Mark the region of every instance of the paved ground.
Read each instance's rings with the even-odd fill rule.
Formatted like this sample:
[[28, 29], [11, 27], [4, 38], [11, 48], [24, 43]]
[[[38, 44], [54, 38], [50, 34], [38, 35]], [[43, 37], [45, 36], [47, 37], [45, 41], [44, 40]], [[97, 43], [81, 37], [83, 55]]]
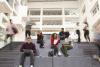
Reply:
[[[97, 54], [98, 54], [98, 52], [97, 47], [93, 44], [95, 43], [89, 43], [83, 42], [79, 44], [80, 43], [75, 43], [73, 44], [74, 48], [68, 51], [69, 56], [68, 57], [64, 57], [63, 55], [59, 57], [58, 56], [53, 58], [50, 58], [52, 57], [48, 57], [48, 51], [52, 50], [50, 48], [49, 36], [45, 36], [44, 40], [45, 42], [45, 48], [41, 49], [39, 48], [39, 44], [36, 44], [36, 46], [39, 51], [39, 57], [38, 55], [35, 59], [35, 67], [100, 67], [100, 62], [97, 62], [99, 61], [93, 59], [92, 56], [92, 55]], [[19, 65], [21, 53], [20, 54], [19, 50], [21, 46], [21, 42], [14, 42], [13, 45], [13, 50], [9, 50], [9, 46], [7, 46], [4, 48], [0, 50], [0, 67], [18, 67]], [[36, 40], [33, 40], [34, 43], [36, 43]], [[53, 63], [52, 64], [52, 59], [53, 59]]]

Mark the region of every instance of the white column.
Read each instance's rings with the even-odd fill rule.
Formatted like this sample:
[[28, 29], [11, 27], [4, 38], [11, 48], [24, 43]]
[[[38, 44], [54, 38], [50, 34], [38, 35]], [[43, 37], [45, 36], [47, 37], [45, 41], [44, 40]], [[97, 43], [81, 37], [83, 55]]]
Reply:
[[65, 28], [65, 11], [64, 10], [66, 9], [62, 8], [62, 27]]
[[[100, 9], [100, 0], [98, 0], [99, 8]], [[100, 11], [100, 10], [99, 10], [99, 11]]]
[[40, 15], [40, 30], [42, 30], [42, 26], [43, 20], [43, 8], [41, 8]]
[[0, 26], [2, 22], [2, 14], [0, 12]]

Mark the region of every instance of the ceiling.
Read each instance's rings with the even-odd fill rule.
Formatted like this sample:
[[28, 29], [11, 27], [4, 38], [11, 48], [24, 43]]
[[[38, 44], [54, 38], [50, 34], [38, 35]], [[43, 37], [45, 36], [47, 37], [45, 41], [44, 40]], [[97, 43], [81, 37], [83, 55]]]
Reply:
[[62, 1], [78, 1], [76, 0], [28, 0], [28, 2], [51, 2]]

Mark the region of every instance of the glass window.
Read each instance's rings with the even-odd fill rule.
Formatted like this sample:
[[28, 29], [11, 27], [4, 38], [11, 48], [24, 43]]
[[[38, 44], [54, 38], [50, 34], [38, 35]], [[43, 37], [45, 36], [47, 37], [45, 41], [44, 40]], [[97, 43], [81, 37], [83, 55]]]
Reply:
[[97, 2], [92, 11], [92, 15], [94, 16], [99, 10], [99, 4]]
[[43, 15], [62, 15], [62, 10], [60, 9], [52, 8], [50, 9], [48, 8], [43, 10]]
[[40, 9], [29, 9], [28, 14], [29, 15], [40, 15]]
[[43, 25], [62, 25], [62, 20], [43, 20]]
[[66, 8], [65, 11], [65, 15], [78, 15], [78, 9], [76, 8]]
[[84, 5], [82, 12], [84, 14], [86, 10], [86, 7]]

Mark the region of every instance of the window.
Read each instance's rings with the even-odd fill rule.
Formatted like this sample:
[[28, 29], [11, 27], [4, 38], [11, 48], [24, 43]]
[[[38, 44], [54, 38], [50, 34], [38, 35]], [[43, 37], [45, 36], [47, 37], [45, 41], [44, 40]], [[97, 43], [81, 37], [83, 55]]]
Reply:
[[49, 18], [45, 17], [43, 19], [43, 25], [62, 25], [62, 18], [61, 17], [57, 18], [59, 17], [47, 17]]
[[92, 10], [92, 15], [94, 16], [99, 10], [99, 6], [98, 2], [97, 2]]
[[28, 14], [29, 15], [40, 15], [40, 9], [36, 8], [38, 9], [33, 8], [35, 9], [29, 9]]
[[76, 8], [66, 8], [65, 11], [65, 15], [77, 15], [78, 13], [78, 9]]
[[43, 28], [43, 30], [42, 28], [43, 32], [58, 32], [62, 29], [58, 28]]
[[43, 10], [43, 15], [62, 15], [62, 10], [60, 9], [52, 8], [50, 9], [48, 8]]
[[86, 7], [84, 6], [82, 11], [83, 15], [86, 11]]
[[43, 25], [62, 25], [62, 20], [43, 20]]

